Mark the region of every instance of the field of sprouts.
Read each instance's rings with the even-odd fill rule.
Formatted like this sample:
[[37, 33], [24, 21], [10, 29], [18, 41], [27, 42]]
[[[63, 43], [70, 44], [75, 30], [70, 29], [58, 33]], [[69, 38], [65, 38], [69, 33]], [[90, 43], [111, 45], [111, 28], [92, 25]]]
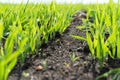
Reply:
[[24, 4], [23, 3], [19, 4], [4, 4], [0, 3], [0, 80], [120, 80], [120, 3], [114, 3], [113, 0], [109, 0], [109, 3], [103, 4], [59, 4], [52, 2], [49, 4], [45, 4], [41, 3], [37, 4], [28, 3]]

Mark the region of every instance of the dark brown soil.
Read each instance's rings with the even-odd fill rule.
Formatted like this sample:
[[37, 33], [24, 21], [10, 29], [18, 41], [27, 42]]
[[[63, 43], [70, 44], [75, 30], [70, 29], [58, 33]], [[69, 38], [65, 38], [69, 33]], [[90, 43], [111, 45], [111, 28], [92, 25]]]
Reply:
[[[73, 20], [70, 25], [64, 33], [58, 38], [53, 41], [51, 41], [47, 44], [43, 46], [42, 52], [40, 52], [40, 55], [34, 56], [30, 58], [26, 59], [25, 64], [23, 67], [19, 67], [19, 65], [17, 65], [10, 75], [8, 80], [95, 80], [96, 77], [101, 74], [107, 71], [108, 71], [114, 67], [120, 67], [120, 65], [117, 65], [118, 64], [120, 64], [120, 62], [116, 63], [117, 66], [110, 66], [115, 64], [113, 64], [117, 62], [113, 61], [111, 65], [106, 63], [105, 67], [102, 69], [100, 69], [100, 68], [97, 61], [91, 59], [89, 49], [87, 45], [88, 44], [83, 41], [77, 40], [71, 37], [71, 35], [79, 35], [85, 37], [85, 32], [76, 29], [77, 26], [82, 25], [82, 19], [87, 17], [85, 16], [86, 12], [84, 11], [82, 11], [73, 16]], [[72, 61], [70, 57], [71, 54], [75, 54], [76, 57], [78, 57], [80, 58], [73, 62]], [[101, 79], [104, 80], [108, 80], [106, 79]], [[42, 53], [42, 57], [41, 55]], [[45, 63], [46, 61], [46, 65]]]

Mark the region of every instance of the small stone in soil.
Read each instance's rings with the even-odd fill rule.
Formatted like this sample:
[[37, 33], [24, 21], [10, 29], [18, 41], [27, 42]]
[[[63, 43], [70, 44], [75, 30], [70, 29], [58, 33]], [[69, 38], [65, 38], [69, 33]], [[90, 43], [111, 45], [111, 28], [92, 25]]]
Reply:
[[40, 65], [35, 68], [36, 71], [39, 71], [43, 70], [43, 67]]

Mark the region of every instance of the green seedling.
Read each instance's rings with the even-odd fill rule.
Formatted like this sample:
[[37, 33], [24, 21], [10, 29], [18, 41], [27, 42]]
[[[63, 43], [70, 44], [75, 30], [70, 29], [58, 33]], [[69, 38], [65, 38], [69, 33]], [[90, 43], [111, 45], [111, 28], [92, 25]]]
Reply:
[[47, 67], [47, 60], [48, 59], [44, 60], [42, 64], [43, 64], [43, 68], [46, 69]]
[[77, 61], [79, 58], [79, 56], [77, 56], [73, 53], [70, 53], [70, 60], [73, 62]]
[[101, 80], [102, 78], [106, 78], [111, 76], [111, 80], [119, 80], [120, 78], [120, 68], [115, 68], [117, 69], [110, 70], [110, 71], [103, 74], [97, 77], [96, 80]]

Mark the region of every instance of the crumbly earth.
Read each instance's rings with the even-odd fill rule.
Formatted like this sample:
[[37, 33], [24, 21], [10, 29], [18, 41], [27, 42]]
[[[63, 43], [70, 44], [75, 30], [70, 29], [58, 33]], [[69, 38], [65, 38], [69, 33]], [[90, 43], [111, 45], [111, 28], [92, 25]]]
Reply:
[[[21, 67], [17, 64], [15, 68], [11, 73], [8, 80], [95, 80], [96, 77], [101, 74], [107, 71], [108, 71], [114, 67], [120, 67], [120, 65], [117, 65], [118, 64], [120, 64], [120, 62], [116, 62], [115, 61], [111, 62], [110, 63], [112, 64], [107, 64], [109, 63], [108, 61], [103, 69], [100, 69], [100, 67], [97, 61], [96, 60], [92, 60], [90, 56], [90, 52], [86, 42], [78, 40], [75, 39], [70, 36], [73, 35], [79, 35], [85, 37], [85, 32], [77, 29], [76, 27], [82, 25], [82, 19], [85, 18], [86, 18], [86, 12], [84, 11], [79, 11], [75, 16], [74, 14], [73, 19], [70, 25], [62, 35], [58, 38], [54, 40], [43, 46], [42, 51], [41, 50], [40, 55], [33, 56], [27, 59], [26, 59], [25, 63], [23, 67]], [[70, 55], [76, 55], [74, 56], [78, 59], [74, 60], [76, 61], [72, 60], [72, 59]], [[101, 79], [104, 80], [109, 80], [107, 79]], [[116, 63], [116, 65], [118, 66], [115, 66], [115, 63]]]

